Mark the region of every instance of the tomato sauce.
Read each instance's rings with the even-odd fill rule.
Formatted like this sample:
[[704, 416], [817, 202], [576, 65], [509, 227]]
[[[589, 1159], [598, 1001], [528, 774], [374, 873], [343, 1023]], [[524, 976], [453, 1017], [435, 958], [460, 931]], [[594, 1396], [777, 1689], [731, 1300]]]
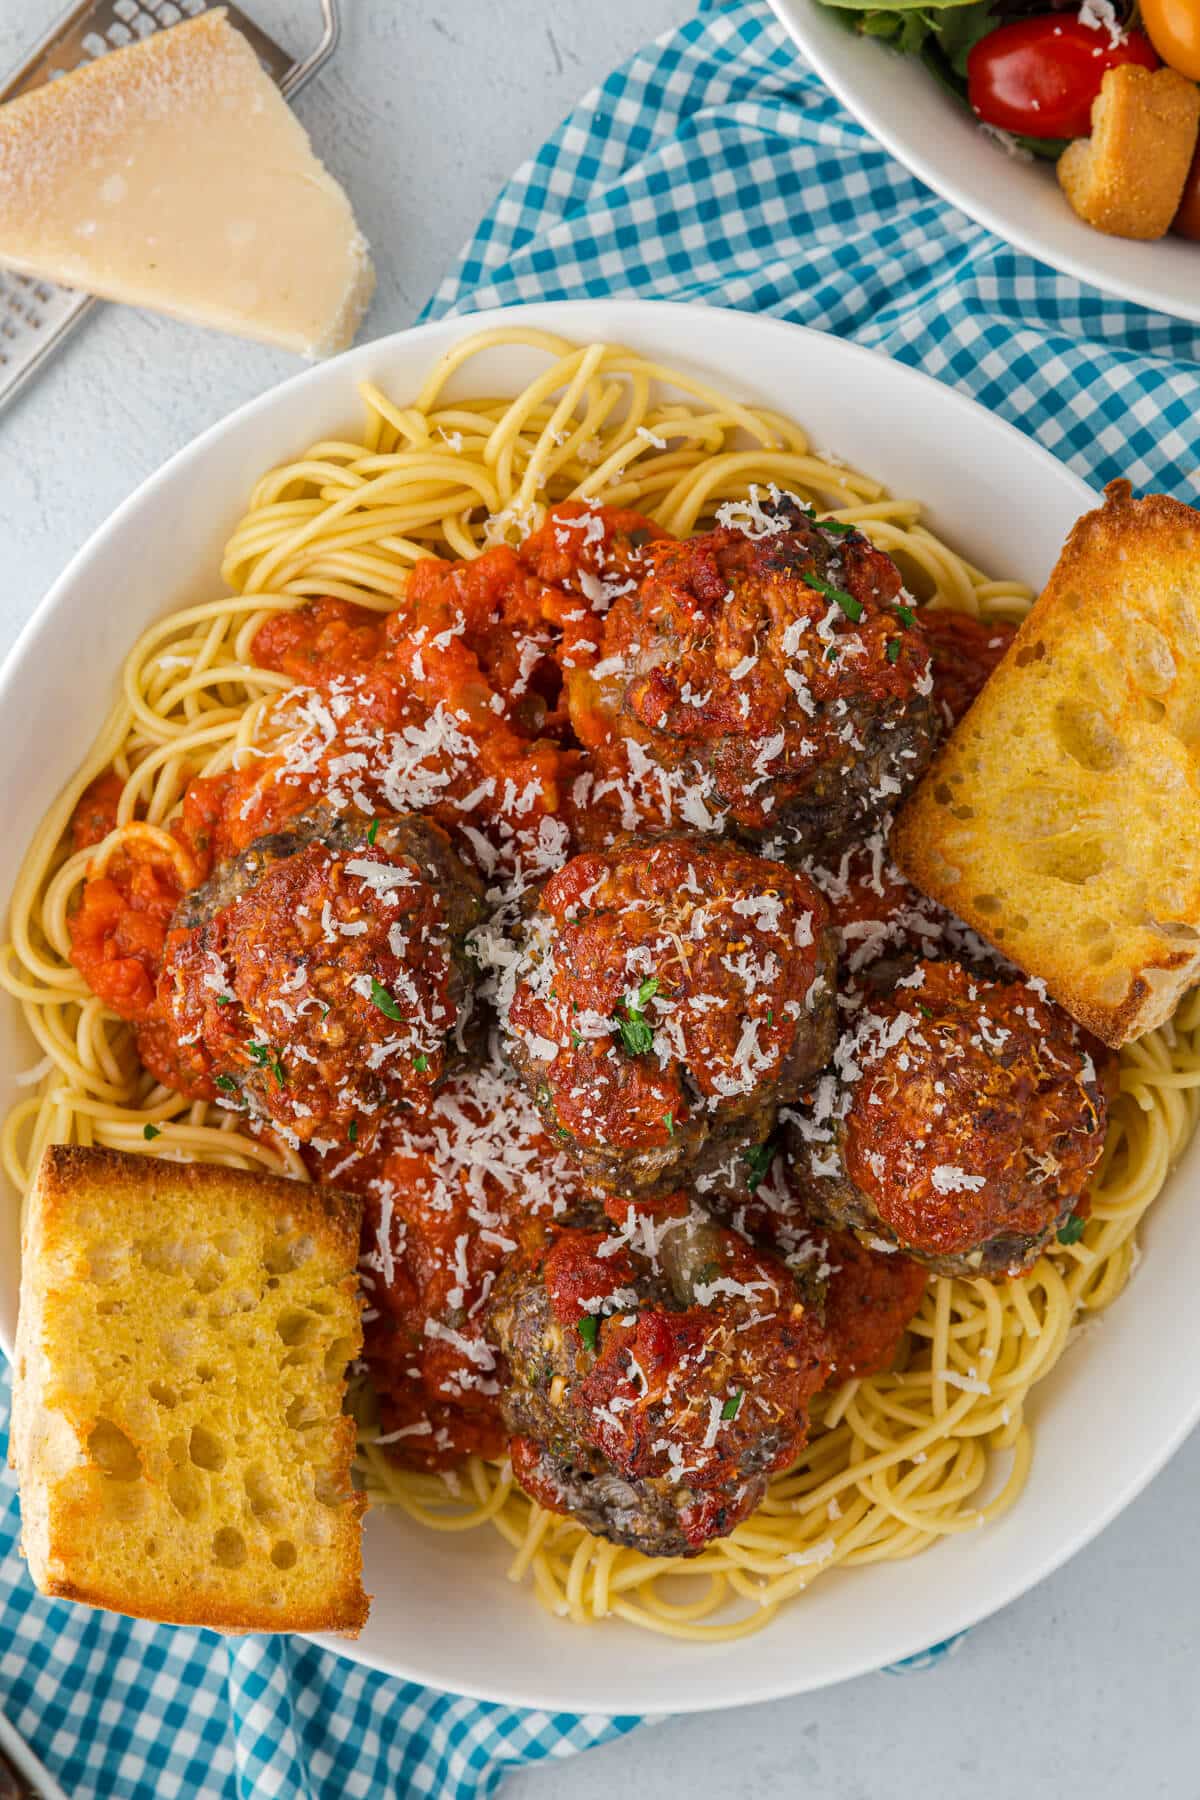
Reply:
[[[135, 1023], [148, 1019], [154, 1011], [155, 987], [170, 920], [184, 888], [179, 867], [167, 851], [142, 839], [111, 855], [103, 872], [88, 877], [79, 906], [70, 919], [72, 959], [94, 993], [120, 1016]], [[70, 827], [72, 848], [79, 850], [99, 845], [115, 827], [123, 780], [110, 771], [91, 784], [78, 802]], [[212, 797], [206, 784], [193, 781], [185, 798], [179, 821], [168, 833], [180, 848], [198, 883], [208, 872], [212, 856], [210, 821]]]
[[[603, 795], [609, 730], [602, 676], [607, 634], [625, 655], [641, 612], [630, 601], [650, 576], [668, 613], [722, 608], [730, 573], [634, 511], [566, 503], [516, 551], [500, 544], [469, 563], [419, 562], [393, 613], [324, 597], [267, 618], [253, 639], [251, 661], [296, 683], [268, 709], [268, 751], [219, 776], [193, 777], [166, 835], [179, 850], [132, 833], [88, 877], [70, 923], [72, 959], [94, 993], [134, 1027], [143, 1064], [181, 1094], [213, 1095], [204, 1064], [156, 995], [168, 932], [182, 896], [228, 859], [326, 797], [337, 810], [428, 813], [451, 833], [460, 851], [500, 884], [553, 870], [594, 833], [630, 824], [630, 765], [608, 768], [613, 786]], [[591, 1199], [571, 1158], [547, 1135], [523, 1090], [492, 1068], [454, 1077], [392, 1120], [373, 1146], [348, 1153], [303, 1146], [310, 1173], [365, 1195], [366, 1358], [380, 1396], [382, 1444], [394, 1459], [421, 1468], [447, 1468], [468, 1454], [499, 1455], [506, 1439], [498, 1402], [505, 1374], [482, 1330], [488, 1296], [528, 1219], [586, 1207]], [[639, 1308], [627, 1323], [611, 1320], [584, 1398], [592, 1410], [629, 1400], [618, 1435], [601, 1421], [597, 1445], [630, 1473], [663, 1475], [662, 1457], [636, 1435], [651, 1403], [629, 1382], [630, 1350], [658, 1406], [693, 1383], [675, 1440], [705, 1473], [686, 1525], [698, 1545], [747, 1497], [734, 1478], [743, 1447], [734, 1423], [709, 1446], [710, 1399], [750, 1385], [779, 1424], [782, 1461], [802, 1442], [804, 1408], [830, 1353], [815, 1316], [804, 1310], [768, 1331], [740, 1304], [723, 1310]], [[958, 718], [1005, 648], [1010, 629], [923, 612], [920, 631], [900, 632], [891, 608], [890, 564], [860, 547], [848, 559], [844, 583], [869, 611], [861, 632], [867, 668], [853, 674], [883, 698], [904, 696], [924, 670], [924, 644], [933, 645], [935, 694]], [[831, 1291], [831, 1329], [843, 1373], [881, 1358], [916, 1282], [865, 1264]], [[633, 1272], [621, 1255], [598, 1258], [598, 1233], [574, 1233], [549, 1274], [556, 1316], [574, 1327], [591, 1300]], [[649, 1059], [630, 1060], [639, 1093], [625, 1092], [606, 1129], [619, 1134], [624, 1106], [666, 1140], [687, 1121], [688, 1101], [677, 1075]], [[97, 849], [115, 828], [124, 781], [110, 770], [88, 787], [71, 820], [72, 849]], [[650, 728], [688, 729], [688, 704], [650, 675], [638, 700]], [[756, 729], [767, 731], [787, 695], [766, 663], [743, 687]], [[723, 688], [703, 729], [735, 739], [747, 720], [740, 696]], [[811, 670], [814, 698], [835, 697], [849, 675], [832, 660]], [[584, 1001], [612, 1012], [630, 981], [617, 970]], [[758, 568], [764, 553], [729, 534], [728, 556]], [[715, 1329], [721, 1337], [721, 1386], [708, 1388], [697, 1371], [712, 1364]], [[761, 1032], [774, 1049], [782, 1007], [773, 1006]], [[606, 949], [595, 929], [583, 952], [598, 968]], [[709, 1029], [741, 1023], [737, 1009], [725, 1006]], [[662, 823], [652, 795], [636, 818]], [[752, 1280], [756, 1254], [748, 1249], [738, 1270]], [[813, 595], [813, 620], [828, 612], [828, 599]], [[740, 799], [754, 812], [753, 772]], [[629, 626], [607, 622], [622, 601]]]
[[956, 723], [963, 717], [1006, 652], [1018, 628], [1008, 621], [990, 621], [952, 610], [923, 609], [918, 616], [932, 649], [932, 670], [935, 699], [941, 703], [951, 722]]
[[484, 1310], [493, 1285], [530, 1221], [587, 1206], [587, 1194], [573, 1162], [545, 1135], [530, 1098], [508, 1075], [486, 1067], [453, 1076], [422, 1112], [396, 1116], [366, 1155], [304, 1152], [314, 1178], [350, 1188], [365, 1197], [361, 1269], [366, 1299], [364, 1355], [379, 1400], [384, 1447], [394, 1460], [418, 1468], [448, 1468], [467, 1455], [496, 1456], [503, 1452], [505, 1433], [499, 1405], [502, 1372], [484, 1334]]

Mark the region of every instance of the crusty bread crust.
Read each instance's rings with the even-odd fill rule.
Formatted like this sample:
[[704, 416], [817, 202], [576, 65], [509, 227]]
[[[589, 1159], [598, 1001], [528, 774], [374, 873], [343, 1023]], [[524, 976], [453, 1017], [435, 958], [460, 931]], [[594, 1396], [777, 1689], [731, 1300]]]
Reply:
[[248, 1212], [267, 1210], [275, 1216], [286, 1212], [306, 1230], [318, 1235], [331, 1256], [356, 1266], [362, 1209], [361, 1199], [345, 1190], [292, 1180], [262, 1171], [232, 1168], [213, 1163], [182, 1162], [94, 1147], [51, 1145], [44, 1151], [34, 1186], [44, 1221], [61, 1220], [68, 1230], [74, 1222], [81, 1195], [92, 1192], [117, 1208], [123, 1201], [142, 1209], [161, 1191], [188, 1194], [227, 1206], [231, 1199]]
[[1169, 67], [1152, 71], [1131, 63], [1106, 71], [1092, 110], [1092, 136], [1070, 144], [1057, 162], [1058, 179], [1073, 209], [1085, 222], [1104, 233], [1137, 240], [1159, 239], [1167, 233], [1178, 207], [1200, 127], [1200, 89]]
[[1077, 522], [1048, 583], [999, 666], [900, 814], [892, 840], [896, 862], [914, 884], [960, 916], [1047, 989], [1083, 1025], [1114, 1047], [1163, 1023], [1200, 972], [1200, 631], [1200, 513], [1166, 496], [1133, 500], [1128, 482], [1113, 482], [1102, 507]]
[[47, 1149], [25, 1211], [10, 1453], [21, 1491], [23, 1549], [41, 1591], [139, 1617], [237, 1632], [333, 1630], [356, 1634], [369, 1609], [361, 1583], [361, 1520], [366, 1500], [351, 1487], [356, 1426], [341, 1410], [347, 1364], [362, 1345], [355, 1266], [362, 1204], [355, 1196], [259, 1173], [75, 1146]]

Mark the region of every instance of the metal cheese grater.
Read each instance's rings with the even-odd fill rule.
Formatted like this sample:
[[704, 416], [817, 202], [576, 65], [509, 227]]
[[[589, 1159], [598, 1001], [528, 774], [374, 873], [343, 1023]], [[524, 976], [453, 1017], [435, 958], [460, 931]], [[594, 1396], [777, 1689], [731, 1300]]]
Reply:
[[[85, 0], [72, 6], [39, 43], [25, 63], [0, 90], [2, 104], [97, 57], [208, 10], [209, 0]], [[0, 269], [0, 409], [7, 403], [97, 302], [86, 294]], [[230, 23], [248, 39], [266, 71], [289, 98], [332, 56], [341, 35], [340, 0], [320, 0], [323, 29], [319, 42], [303, 60], [294, 59], [230, 0], [213, 0], [224, 5]]]

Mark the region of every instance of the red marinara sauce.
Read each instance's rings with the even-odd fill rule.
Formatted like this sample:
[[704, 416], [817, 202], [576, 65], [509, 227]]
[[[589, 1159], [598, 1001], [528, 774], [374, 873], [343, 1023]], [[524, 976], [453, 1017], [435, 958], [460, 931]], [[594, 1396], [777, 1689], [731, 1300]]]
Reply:
[[1018, 627], [1006, 621], [991, 621], [958, 611], [924, 608], [918, 614], [932, 653], [932, 671], [935, 700], [941, 703], [950, 723], [955, 724], [963, 717], [1006, 652]]
[[[148, 1022], [168, 923], [184, 887], [198, 886], [214, 865], [303, 811], [318, 794], [359, 810], [427, 811], [457, 834], [470, 825], [500, 843], [535, 844], [543, 821], [558, 820], [579, 756], [567, 740], [562, 668], [595, 648], [607, 588], [628, 578], [642, 543], [662, 533], [635, 513], [573, 505], [555, 511], [519, 554], [501, 545], [468, 564], [427, 559], [416, 566], [397, 610], [385, 616], [338, 599], [319, 599], [268, 619], [255, 635], [254, 664], [285, 673], [299, 685], [277, 703], [278, 724], [294, 739], [287, 754], [253, 758], [237, 773], [191, 780], [170, 833], [185, 853], [181, 868], [145, 838], [124, 844], [87, 883], [71, 924], [72, 958], [94, 992], [125, 1019]], [[73, 849], [100, 844], [115, 824], [123, 780], [110, 770], [82, 796], [72, 826]]]
[[484, 1334], [485, 1307], [498, 1273], [515, 1249], [524, 1221], [553, 1216], [585, 1202], [584, 1186], [571, 1158], [550, 1141], [527, 1094], [511, 1077], [487, 1066], [453, 1076], [420, 1114], [396, 1115], [369, 1156], [306, 1157], [315, 1176], [364, 1194], [365, 1206], [360, 1272], [366, 1298], [363, 1353], [380, 1403], [382, 1447], [391, 1460], [418, 1468], [447, 1468], [471, 1454], [494, 1458], [503, 1454], [507, 1434], [500, 1414], [501, 1370]]
[[[208, 874], [213, 858], [213, 827], [223, 792], [220, 782], [193, 780], [185, 794], [181, 814], [169, 833], [182, 853], [177, 861], [162, 847], [140, 838], [118, 848], [101, 872], [89, 875], [70, 925], [72, 960], [94, 993], [123, 1018], [138, 1023], [150, 1018], [155, 1011], [155, 985], [171, 917], [184, 889], [198, 884]], [[71, 845], [77, 851], [101, 844], [115, 827], [124, 780], [111, 770], [95, 780], [81, 796], [70, 826]]]

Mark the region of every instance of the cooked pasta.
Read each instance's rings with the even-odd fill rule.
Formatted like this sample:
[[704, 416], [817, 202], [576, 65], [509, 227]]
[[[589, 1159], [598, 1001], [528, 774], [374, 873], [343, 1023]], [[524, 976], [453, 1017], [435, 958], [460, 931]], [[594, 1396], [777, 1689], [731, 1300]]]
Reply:
[[[429, 554], [471, 559], [493, 543], [519, 540], [554, 502], [583, 498], [640, 510], [678, 536], [708, 527], [719, 505], [773, 484], [860, 528], [898, 563], [909, 588], [929, 606], [1017, 620], [1031, 598], [1020, 583], [987, 577], [925, 527], [918, 499], [888, 496], [878, 483], [813, 450], [797, 424], [609, 344], [576, 345], [545, 333], [513, 329], [464, 338], [410, 401], [364, 386], [366, 420], [360, 441], [326, 440], [262, 478], [229, 541], [221, 572], [229, 592], [161, 618], [142, 635], [126, 662], [120, 700], [95, 746], [36, 834], [12, 898], [11, 939], [0, 962], [0, 981], [19, 1004], [41, 1057], [22, 1079], [30, 1089], [3, 1125], [2, 1160], [15, 1189], [25, 1191], [44, 1145], [74, 1143], [307, 1174], [297, 1147], [247, 1131], [234, 1113], [159, 1086], [138, 1060], [130, 1028], [93, 995], [71, 961], [70, 918], [84, 880], [131, 842], [173, 864], [182, 887], [193, 883], [187, 852], [167, 829], [192, 776], [221, 774], [269, 751], [286, 728], [287, 677], [252, 663], [250, 644], [268, 616], [328, 596], [384, 613], [394, 609], [412, 565]], [[378, 1443], [370, 1390], [361, 1390], [361, 1475], [372, 1495], [439, 1531], [494, 1530], [513, 1548], [511, 1571], [554, 1613], [578, 1622], [614, 1617], [675, 1637], [712, 1641], [756, 1630], [828, 1570], [907, 1556], [999, 1516], [1018, 1499], [1032, 1456], [1036, 1388], [1061, 1357], [1079, 1323], [1116, 1299], [1136, 1262], [1136, 1229], [1195, 1124], [1200, 1083], [1200, 1000], [1191, 998], [1171, 1025], [1127, 1047], [1088, 1224], [1076, 1242], [1055, 1245], [1026, 1277], [995, 1282], [932, 1277], [894, 1370], [829, 1390], [814, 1403], [810, 1444], [750, 1518], [691, 1560], [653, 1559], [593, 1537], [574, 1520], [546, 1512], [515, 1486], [509, 1465], [472, 1458], [450, 1476], [414, 1473], [391, 1463]], [[115, 827], [99, 845], [71, 853], [66, 829], [83, 790], [110, 767], [122, 782]], [[542, 354], [544, 370], [516, 397], [487, 396], [476, 360], [501, 343]]]

